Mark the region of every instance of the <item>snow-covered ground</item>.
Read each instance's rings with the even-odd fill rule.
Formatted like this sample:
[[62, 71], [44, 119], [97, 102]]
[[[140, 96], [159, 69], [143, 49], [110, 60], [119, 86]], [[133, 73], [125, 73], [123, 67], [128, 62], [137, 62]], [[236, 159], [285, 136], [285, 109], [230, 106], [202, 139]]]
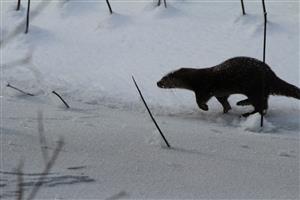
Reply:
[[[46, 148], [51, 154], [60, 136], [64, 137], [65, 145], [50, 174], [46, 177], [37, 198], [85, 199], [150, 198], [278, 198], [299, 198], [299, 155], [300, 105], [297, 99], [282, 97], [270, 97], [269, 109], [263, 130], [259, 128], [260, 118], [257, 114], [246, 119], [238, 117], [252, 107], [237, 107], [234, 103], [245, 97], [234, 94], [230, 99], [233, 109], [226, 115], [214, 98], [209, 103], [209, 112], [198, 110], [192, 93], [184, 90], [161, 90], [155, 84], [166, 73], [180, 67], [209, 67], [235, 56], [249, 56], [262, 59], [263, 21], [261, 2], [245, 1], [247, 16], [241, 16], [240, 1], [191, 1], [169, 2], [167, 9], [154, 7], [153, 1], [129, 2], [111, 1], [114, 14], [110, 16], [105, 3], [98, 1], [54, 1], [32, 21], [28, 35], [21, 34], [1, 49], [1, 177], [0, 182], [1, 198], [15, 198], [17, 179], [15, 170], [21, 159], [25, 163], [23, 171], [25, 195], [29, 193], [44, 167], [37, 127], [37, 110], [42, 110], [44, 114], [45, 135], [47, 139]], [[299, 1], [280, 2], [267, 0], [268, 22], [268, 32], [266, 61], [279, 77], [299, 87]], [[22, 2], [23, 7], [20, 12], [15, 11], [16, 2], [1, 1], [1, 37], [5, 39], [25, 17], [26, 1]], [[172, 147], [168, 149], [164, 146], [158, 133], [146, 113], [131, 79], [134, 75]], [[38, 96], [32, 97], [22, 95], [6, 86], [7, 82]], [[71, 109], [65, 109], [59, 100], [52, 94], [52, 89], [58, 92], [70, 103]], [[6, 65], [31, 54], [30, 62], [17, 65]], [[32, 11], [39, 2], [33, 1]]]

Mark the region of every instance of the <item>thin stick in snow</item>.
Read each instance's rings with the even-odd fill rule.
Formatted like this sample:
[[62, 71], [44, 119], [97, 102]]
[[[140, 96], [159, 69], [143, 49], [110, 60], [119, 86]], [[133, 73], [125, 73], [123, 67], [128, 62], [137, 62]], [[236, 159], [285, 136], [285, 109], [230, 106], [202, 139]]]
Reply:
[[34, 96], [34, 94], [28, 93], [20, 89], [13, 86], [8, 83], [6, 86], [16, 90], [26, 95], [30, 96]]
[[242, 11], [243, 15], [247, 14], [245, 12], [244, 4], [243, 0], [241, 0]]
[[[161, 4], [161, 0], [158, 0], [157, 6], [160, 6]], [[167, 5], [166, 0], [164, 0], [164, 5], [166, 9], [167, 7]]]
[[[265, 2], [266, 1], [262, 0], [262, 3], [264, 15], [264, 32], [263, 47], [263, 61], [265, 64], [266, 45], [266, 38], [267, 22], [267, 14], [265, 6]], [[263, 111], [260, 111], [263, 113], [259, 113], [261, 114], [261, 127], [263, 127], [263, 118], [264, 116]], [[264, 92], [264, 86], [265, 88], [264, 82], [264, 78], [266, 77], [263, 77], [262, 84], [263, 82], [262, 87], [263, 87], [262, 91]], [[264, 94], [262, 94], [262, 104], [263, 106], [264, 98]]]
[[170, 148], [170, 146], [168, 142], [162, 132], [153, 116], [143, 96], [133, 76], [132, 77], [133, 81], [136, 87], [143, 102], [150, 116], [156, 127], [161, 135], [167, 146], [168, 147]]
[[67, 109], [68, 108], [70, 107], [66, 102], [57, 92], [53, 91], [51, 92], [56, 95], [58, 98], [59, 96], [59, 99], [63, 102]]
[[266, 1], [262, 0], [263, 12], [266, 13], [268, 13], [266, 11], [265, 2]]
[[20, 10], [21, 0], [18, 0], [17, 5], [16, 11], [17, 9], [17, 11]]
[[21, 160], [18, 166], [17, 171], [17, 189], [16, 193], [17, 195], [16, 199], [18, 200], [22, 200], [23, 198], [24, 191], [23, 186], [23, 173], [22, 168], [23, 170], [23, 165], [24, 165], [22, 160]]
[[[26, 25], [26, 19], [25, 19], [9, 34], [5, 37], [2, 37], [0, 41], [0, 48], [2, 48], [6, 45], [19, 34], [23, 32], [24, 25]], [[50, 4], [52, 0], [42, 0], [35, 8], [31, 13], [30, 17], [32, 21], [35, 17], [36, 17]]]
[[264, 0], [263, 0], [263, 4], [264, 16], [264, 35], [263, 50], [263, 62], [265, 62], [265, 58], [266, 46], [266, 37], [267, 23], [267, 12], [266, 12]]
[[109, 2], [109, 0], [106, 0], [106, 2], [110, 12], [110, 14], [114, 14], [113, 13], [111, 6]]
[[48, 160], [49, 160], [48, 156], [48, 152], [46, 148], [47, 148], [47, 143], [46, 138], [44, 134], [44, 128], [43, 119], [43, 115], [42, 111], [38, 111], [37, 115], [38, 123], [38, 128], [40, 144], [41, 150], [44, 160], [45, 164], [47, 165]]
[[33, 56], [29, 55], [25, 57], [17, 60], [11, 61], [13, 62], [4, 63], [0, 64], [0, 68], [5, 69], [12, 67], [18, 66], [19, 65], [26, 64], [30, 62], [32, 57]]
[[59, 154], [61, 151], [64, 145], [64, 141], [62, 137], [58, 142], [58, 143], [50, 159], [47, 163], [44, 170], [43, 170], [42, 174], [38, 179], [33, 188], [27, 199], [28, 200], [33, 200], [35, 197], [38, 191], [40, 190], [45, 178], [47, 178], [46, 177], [50, 170], [53, 166], [57, 159]]
[[28, 0], [27, 13], [26, 21], [26, 25], [25, 34], [27, 34], [29, 29], [29, 24], [30, 10], [30, 0]]

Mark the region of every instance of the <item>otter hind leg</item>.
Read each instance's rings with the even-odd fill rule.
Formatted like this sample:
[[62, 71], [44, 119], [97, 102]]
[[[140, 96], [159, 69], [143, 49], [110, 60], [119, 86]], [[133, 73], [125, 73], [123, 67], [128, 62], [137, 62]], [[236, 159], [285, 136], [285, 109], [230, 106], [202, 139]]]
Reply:
[[247, 117], [258, 112], [259, 111], [253, 110], [255, 111], [249, 112], [242, 114], [243, 117]]
[[231, 108], [231, 106], [228, 101], [228, 97], [230, 96], [224, 96], [220, 97], [216, 97], [219, 102], [220, 102], [223, 107], [223, 113], [227, 113]]
[[236, 103], [236, 105], [241, 106], [246, 106], [251, 105], [251, 103], [249, 99], [248, 98], [243, 100], [242, 100]]
[[[257, 112], [261, 114], [261, 115], [265, 115], [266, 112], [268, 108], [268, 95], [262, 96], [264, 97], [257, 95], [253, 96], [250, 96], [249, 99], [245, 99], [248, 100], [249, 100], [254, 107], [254, 111], [246, 113], [241, 116], [246, 117], [248, 117], [250, 115], [257, 113]], [[244, 99], [243, 101], [245, 101]]]

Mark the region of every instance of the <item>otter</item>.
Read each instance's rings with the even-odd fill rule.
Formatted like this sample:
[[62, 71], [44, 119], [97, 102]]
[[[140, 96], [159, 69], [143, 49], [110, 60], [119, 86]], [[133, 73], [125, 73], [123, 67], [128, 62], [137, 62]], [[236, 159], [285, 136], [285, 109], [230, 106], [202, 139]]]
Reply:
[[226, 113], [232, 108], [228, 101], [228, 97], [233, 94], [244, 94], [247, 98], [236, 103], [240, 106], [251, 105], [254, 107], [254, 111], [243, 114], [242, 116], [246, 117], [257, 112], [264, 116], [268, 108], [268, 99], [269, 95], [280, 95], [300, 99], [300, 88], [286, 82], [278, 77], [267, 64], [257, 59], [249, 57], [234, 57], [223, 62], [215, 66], [208, 68], [197, 69], [193, 68], [182, 68], [169, 73], [156, 83], [159, 88], [178, 88], [191, 90], [195, 93], [196, 101], [199, 108], [205, 111], [209, 110], [207, 103], [211, 97], [216, 97], [223, 107], [223, 112]]

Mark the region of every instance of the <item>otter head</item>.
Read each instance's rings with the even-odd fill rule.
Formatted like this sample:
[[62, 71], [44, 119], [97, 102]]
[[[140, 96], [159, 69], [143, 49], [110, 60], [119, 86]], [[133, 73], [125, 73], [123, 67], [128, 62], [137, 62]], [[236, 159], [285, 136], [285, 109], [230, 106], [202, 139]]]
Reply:
[[157, 82], [157, 86], [161, 88], [187, 88], [186, 85], [187, 85], [185, 80], [184, 79], [185, 76], [184, 75], [187, 71], [187, 69], [183, 68], [180, 69], [172, 72], [171, 72], [166, 75], [160, 80]]

